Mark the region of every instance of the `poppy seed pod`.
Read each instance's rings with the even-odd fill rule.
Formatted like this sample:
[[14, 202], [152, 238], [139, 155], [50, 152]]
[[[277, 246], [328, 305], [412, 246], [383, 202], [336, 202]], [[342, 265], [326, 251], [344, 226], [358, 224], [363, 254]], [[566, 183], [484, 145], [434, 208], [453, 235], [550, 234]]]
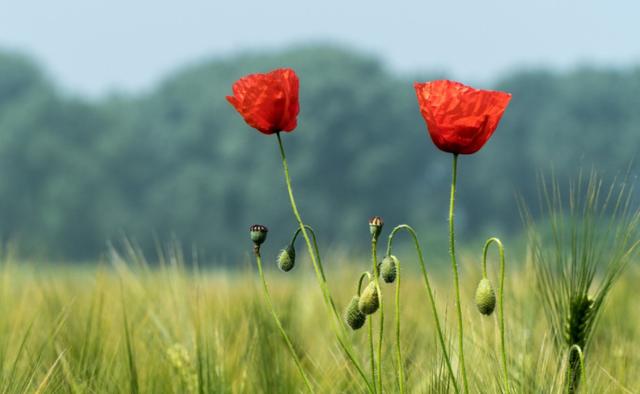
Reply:
[[379, 306], [379, 297], [378, 292], [376, 286], [374, 282], [370, 282], [368, 286], [364, 289], [360, 297], [358, 305], [359, 310], [363, 313], [369, 315], [374, 313], [378, 310]]
[[352, 299], [345, 310], [344, 315], [344, 319], [348, 326], [354, 330], [361, 328], [364, 324], [366, 320], [366, 315], [360, 311], [359, 306], [360, 297], [356, 295]]
[[476, 305], [481, 314], [489, 316], [491, 315], [495, 308], [496, 304], [496, 296], [491, 284], [491, 283], [487, 278], [483, 278], [480, 282], [477, 288], [475, 296]]
[[287, 272], [294, 268], [295, 264], [295, 258], [296, 254], [295, 249], [293, 245], [289, 245], [289, 246], [281, 250], [277, 258], [277, 262], [279, 269], [283, 271], [283, 272]]
[[385, 257], [382, 261], [380, 272], [383, 279], [386, 283], [392, 283], [395, 281], [397, 274], [397, 268], [398, 260], [396, 256], [391, 255]]
[[373, 238], [377, 240], [381, 232], [384, 222], [382, 218], [378, 216], [374, 216], [369, 220], [370, 234], [371, 234]]
[[253, 224], [255, 225], [250, 226], [250, 235], [251, 239], [255, 245], [261, 245], [266, 239], [267, 234], [268, 230], [266, 226], [261, 225], [257, 224]]

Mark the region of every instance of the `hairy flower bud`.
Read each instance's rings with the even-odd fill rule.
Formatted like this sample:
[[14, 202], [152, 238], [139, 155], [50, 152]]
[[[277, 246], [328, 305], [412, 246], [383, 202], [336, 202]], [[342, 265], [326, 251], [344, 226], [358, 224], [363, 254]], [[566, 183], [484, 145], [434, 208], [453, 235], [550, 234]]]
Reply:
[[287, 272], [294, 268], [295, 264], [295, 260], [296, 254], [295, 249], [293, 245], [290, 245], [285, 248], [281, 250], [277, 258], [277, 262], [278, 266], [283, 272]]
[[369, 221], [370, 233], [371, 234], [373, 238], [377, 240], [381, 232], [384, 222], [381, 217], [377, 216], [373, 216]]
[[376, 286], [374, 282], [370, 282], [368, 286], [363, 290], [358, 304], [359, 310], [363, 313], [368, 315], [376, 312], [379, 307], [379, 297], [378, 292]]
[[356, 295], [352, 299], [345, 310], [344, 315], [344, 319], [348, 326], [354, 330], [361, 328], [364, 324], [366, 320], [366, 315], [360, 311], [359, 306], [360, 297]]
[[255, 245], [261, 245], [266, 239], [268, 230], [266, 226], [261, 225], [257, 224], [253, 224], [255, 225], [250, 226], [250, 235], [251, 239]]
[[488, 316], [491, 315], [495, 308], [496, 304], [496, 296], [491, 284], [491, 283], [487, 278], [483, 278], [480, 282], [477, 288], [475, 295], [476, 306], [481, 313]]
[[382, 261], [380, 269], [381, 276], [386, 283], [392, 283], [395, 281], [397, 274], [397, 267], [398, 261], [397, 256], [391, 255], [385, 257]]

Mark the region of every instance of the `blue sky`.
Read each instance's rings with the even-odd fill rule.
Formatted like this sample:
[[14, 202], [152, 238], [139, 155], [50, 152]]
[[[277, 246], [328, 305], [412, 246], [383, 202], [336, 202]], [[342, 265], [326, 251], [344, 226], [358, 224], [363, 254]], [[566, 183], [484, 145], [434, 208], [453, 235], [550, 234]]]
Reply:
[[18, 1], [0, 0], [0, 48], [16, 49], [34, 56], [64, 88], [77, 93], [99, 95], [112, 90], [134, 91], [147, 88], [163, 76], [184, 64], [208, 57], [217, 57], [253, 49], [268, 49], [309, 42], [327, 42], [342, 43], [382, 57], [391, 69], [401, 72], [440, 70], [466, 82], [489, 81], [516, 67], [546, 66], [565, 69], [582, 64], [625, 66], [640, 63], [640, 24], [636, 22], [640, 11], [640, 1], [538, 0], [525, 2], [516, 0], [398, 1], [322, 0], [244, 1], [190, 0], [175, 1], [149, 0], [94, 0]]

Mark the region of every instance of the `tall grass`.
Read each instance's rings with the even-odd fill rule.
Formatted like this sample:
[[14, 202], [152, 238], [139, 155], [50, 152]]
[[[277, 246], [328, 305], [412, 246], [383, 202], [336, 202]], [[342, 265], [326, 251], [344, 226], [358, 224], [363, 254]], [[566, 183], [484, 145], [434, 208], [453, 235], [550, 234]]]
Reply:
[[545, 315], [551, 326], [553, 338], [559, 349], [567, 354], [569, 369], [565, 385], [569, 393], [575, 393], [584, 380], [583, 371], [584, 367], [583, 354], [588, 360], [590, 344], [609, 294], [629, 263], [637, 255], [640, 236], [640, 211], [632, 208], [632, 188], [624, 182], [613, 182], [607, 185], [595, 172], [588, 175], [581, 175], [564, 190], [555, 179], [548, 182], [541, 181], [541, 208], [549, 224], [537, 226], [525, 211], [529, 225], [530, 241], [536, 269], [537, 292], [545, 308]]
[[[263, 301], [260, 283], [248, 259], [242, 269], [235, 272], [187, 269], [178, 250], [166, 254], [160, 265], [151, 269], [133, 249], [121, 255], [115, 253], [101, 265], [78, 267], [19, 262], [10, 257], [4, 258], [0, 272], [0, 393], [38, 392], [43, 393], [131, 392], [150, 393], [302, 393], [306, 389]], [[367, 390], [343, 356], [326, 317], [322, 295], [314, 290], [314, 272], [304, 260], [296, 271], [283, 275], [265, 256], [275, 257], [277, 251], [264, 246], [265, 268], [275, 306], [304, 367], [319, 392], [363, 392]], [[535, 296], [535, 271], [528, 262], [519, 269], [511, 268], [506, 282], [507, 306], [511, 314], [507, 326], [509, 365], [513, 393], [562, 393], [567, 361], [559, 369], [556, 361], [563, 356], [553, 344], [552, 331], [544, 322], [544, 309]], [[601, 326], [608, 328], [594, 332], [588, 352], [587, 380], [592, 393], [637, 392], [640, 388], [640, 356], [633, 350], [640, 335], [640, 311], [629, 300], [636, 296], [640, 272], [633, 266], [610, 293], [608, 306], [600, 315]], [[410, 266], [411, 254], [398, 252], [404, 262], [401, 313], [403, 324], [401, 343], [407, 392], [453, 392], [430, 312], [426, 306], [420, 272]], [[471, 392], [498, 392], [502, 386], [499, 333], [496, 319], [479, 316], [472, 301], [480, 270], [479, 257], [462, 252], [460, 258], [462, 298], [468, 301], [462, 315], [467, 323], [466, 354]], [[355, 272], [337, 256], [329, 256], [326, 273], [337, 300], [351, 300]], [[396, 391], [394, 330], [387, 330], [382, 355], [384, 392]], [[453, 332], [455, 319], [451, 319], [453, 296], [447, 274], [434, 274], [433, 285], [439, 310], [450, 312], [444, 328]], [[366, 334], [361, 330], [350, 334], [361, 361], [368, 357]], [[381, 286], [387, 299], [394, 299], [394, 286]], [[389, 314], [395, 314], [393, 303], [388, 303]]]

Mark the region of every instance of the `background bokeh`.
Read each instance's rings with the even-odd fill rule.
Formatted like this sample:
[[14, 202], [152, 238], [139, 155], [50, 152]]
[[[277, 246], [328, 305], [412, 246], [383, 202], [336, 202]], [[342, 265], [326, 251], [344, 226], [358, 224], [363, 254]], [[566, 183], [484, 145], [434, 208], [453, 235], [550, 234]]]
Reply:
[[367, 250], [368, 217], [381, 214], [389, 224], [409, 222], [429, 240], [445, 238], [450, 158], [432, 146], [414, 100], [413, 81], [445, 77], [513, 93], [513, 100], [492, 140], [478, 154], [461, 158], [457, 219], [461, 237], [472, 239], [494, 235], [516, 238], [523, 231], [515, 196], [535, 204], [537, 197], [537, 174], [554, 172], [561, 180], [593, 167], [611, 176], [636, 177], [640, 132], [640, 48], [636, 42], [640, 27], [634, 22], [640, 6], [628, 3], [542, 1], [526, 5], [507, 1], [438, 3], [406, 2], [380, 4], [328, 1], [309, 5], [291, 1], [261, 3], [186, 1], [171, 5], [148, 1], [100, 3], [66, 0], [42, 4], [31, 1], [4, 3], [0, 19], [0, 238], [3, 245], [15, 245], [21, 256], [76, 261], [93, 261], [106, 251], [108, 243], [130, 238], [151, 255], [158, 246], [174, 240], [212, 264], [233, 264], [247, 252], [247, 227], [257, 221], [271, 227], [270, 239], [283, 244], [295, 227], [286, 196], [275, 139], [251, 131], [225, 100], [233, 81], [245, 74], [285, 66], [296, 68], [301, 80], [301, 112], [298, 130], [284, 136], [300, 207], [306, 221], [318, 229], [323, 245], [346, 251]]

